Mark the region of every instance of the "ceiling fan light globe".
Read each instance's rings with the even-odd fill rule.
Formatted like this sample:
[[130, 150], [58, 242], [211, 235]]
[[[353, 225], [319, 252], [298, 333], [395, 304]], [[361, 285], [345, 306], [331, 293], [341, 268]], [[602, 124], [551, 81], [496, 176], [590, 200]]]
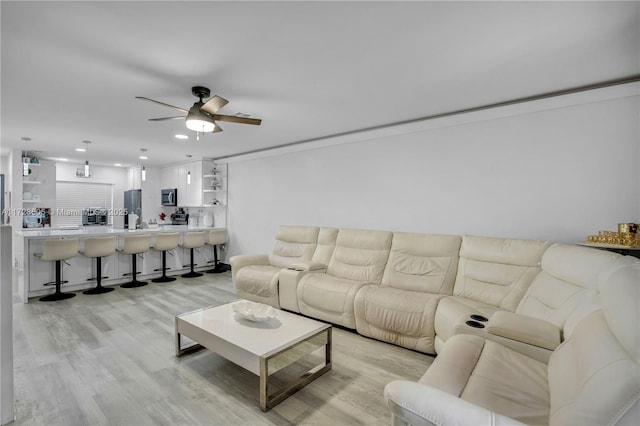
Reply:
[[201, 132], [213, 132], [215, 125], [213, 122], [196, 119], [186, 119], [186, 127], [192, 131]]

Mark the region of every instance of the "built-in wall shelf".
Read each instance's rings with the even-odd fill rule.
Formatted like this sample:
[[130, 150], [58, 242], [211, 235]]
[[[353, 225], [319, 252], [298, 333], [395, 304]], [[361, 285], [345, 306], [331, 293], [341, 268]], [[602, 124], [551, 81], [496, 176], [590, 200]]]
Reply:
[[202, 176], [205, 178], [210, 178], [219, 177], [223, 177], [225, 176], [221, 173], [217, 173], [219, 174], [206, 174]]
[[218, 189], [214, 190], [210, 189], [206, 189], [202, 191], [205, 193], [209, 193], [220, 192], [224, 192], [227, 190], [222, 189]]
[[38, 203], [41, 201], [31, 200], [23, 200], [23, 202], [24, 204], [29, 203], [34, 203], [32, 204]]
[[31, 181], [23, 180], [23, 184], [38, 185], [43, 183], [40, 181]]

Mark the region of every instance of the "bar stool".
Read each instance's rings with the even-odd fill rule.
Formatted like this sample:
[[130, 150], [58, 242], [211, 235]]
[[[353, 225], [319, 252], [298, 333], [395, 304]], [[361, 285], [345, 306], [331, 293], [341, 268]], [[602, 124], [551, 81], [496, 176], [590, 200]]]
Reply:
[[151, 280], [153, 282], [170, 282], [175, 280], [176, 278], [172, 277], [168, 277], [166, 274], [167, 267], [166, 266], [166, 252], [173, 249], [177, 248], [179, 241], [179, 233], [160, 233], [155, 236], [155, 241], [152, 247], [153, 249], [158, 251], [162, 251], [162, 276]]
[[180, 275], [185, 278], [191, 278], [203, 276], [203, 274], [194, 271], [194, 249], [197, 248], [203, 247], [205, 244], [206, 235], [205, 231], [198, 231], [194, 232], [187, 232], [184, 234], [183, 241], [181, 247], [190, 249], [190, 272]]
[[206, 271], [208, 273], [220, 273], [225, 272], [225, 268], [221, 267], [219, 264], [217, 245], [225, 245], [227, 237], [227, 233], [226, 229], [211, 229], [209, 232], [209, 236], [207, 244], [212, 245], [214, 253], [214, 268]]
[[84, 240], [84, 250], [79, 252], [84, 255], [96, 259], [96, 268], [97, 274], [96, 279], [97, 283], [96, 287], [83, 292], [83, 294], [91, 295], [107, 293], [113, 291], [113, 287], [106, 288], [102, 286], [102, 257], [110, 256], [116, 252], [117, 240], [117, 236], [106, 236], [102, 237], [91, 237]]
[[140, 235], [136, 235], [126, 236], [124, 239], [124, 245], [122, 249], [117, 249], [118, 252], [131, 255], [132, 259], [132, 280], [120, 286], [124, 288], [132, 288], [144, 286], [148, 284], [147, 282], [137, 280], [137, 256], [141, 253], [148, 251], [151, 243], [151, 235], [147, 234]]
[[55, 293], [42, 297], [39, 300], [43, 302], [65, 300], [76, 296], [76, 293], [61, 293], [61, 286], [64, 282], [62, 280], [62, 261], [75, 257], [78, 252], [78, 238], [70, 238], [68, 239], [51, 239], [43, 241], [43, 250], [42, 254], [35, 254], [34, 256], [42, 260], [49, 261], [55, 261]]

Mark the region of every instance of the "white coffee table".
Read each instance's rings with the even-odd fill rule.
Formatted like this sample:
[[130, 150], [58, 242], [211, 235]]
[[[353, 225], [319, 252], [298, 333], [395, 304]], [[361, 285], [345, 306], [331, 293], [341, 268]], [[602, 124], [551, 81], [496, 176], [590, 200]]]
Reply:
[[[232, 309], [234, 302], [222, 306], [202, 308], [194, 311], [177, 315], [175, 325], [176, 329], [175, 342], [176, 356], [181, 356], [187, 353], [204, 347], [259, 376], [260, 396], [260, 406], [263, 411], [268, 410], [315, 379], [331, 369], [332, 327], [327, 324], [283, 311], [278, 310], [277, 317], [264, 322], [254, 322], [237, 318]], [[285, 387], [269, 395], [269, 378], [276, 372], [322, 347], [324, 345], [324, 361], [288, 383]], [[183, 347], [181, 340], [182, 335], [196, 342]]]

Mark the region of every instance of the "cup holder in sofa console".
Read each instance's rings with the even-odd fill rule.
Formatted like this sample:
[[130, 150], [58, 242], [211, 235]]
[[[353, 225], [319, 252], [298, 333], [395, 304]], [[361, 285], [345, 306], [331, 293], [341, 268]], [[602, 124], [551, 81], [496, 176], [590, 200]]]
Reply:
[[476, 321], [470, 320], [468, 321], [466, 321], [466, 325], [467, 325], [474, 328], [485, 328], [484, 324], [481, 323]]
[[487, 322], [488, 320], [489, 319], [481, 315], [479, 315], [474, 314], [470, 316], [471, 319], [476, 321], [483, 322]]

